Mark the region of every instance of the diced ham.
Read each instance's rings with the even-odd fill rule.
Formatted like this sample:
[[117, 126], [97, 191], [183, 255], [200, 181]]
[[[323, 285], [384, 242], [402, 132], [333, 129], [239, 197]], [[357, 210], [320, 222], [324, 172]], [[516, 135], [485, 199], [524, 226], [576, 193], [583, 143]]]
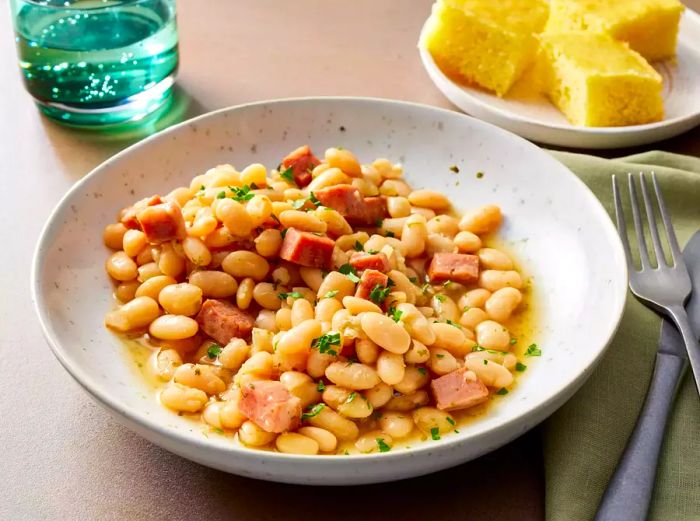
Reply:
[[332, 265], [332, 257], [335, 244], [333, 240], [327, 237], [319, 236], [309, 232], [300, 231], [293, 228], [288, 228], [285, 235], [280, 251], [279, 256], [288, 261], [303, 266], [330, 269]]
[[388, 257], [384, 253], [380, 252], [375, 254], [369, 254], [361, 252], [354, 252], [349, 259], [349, 264], [359, 271], [371, 269], [383, 272], [386, 272], [390, 270], [390, 265]]
[[159, 195], [155, 195], [150, 197], [145, 198], [126, 208], [122, 209], [119, 216], [120, 222], [128, 228], [135, 229], [139, 229], [139, 224], [137, 218], [138, 213], [146, 207], [157, 205], [163, 202]]
[[223, 346], [227, 344], [234, 338], [247, 338], [251, 333], [254, 323], [254, 318], [247, 313], [241, 310], [229, 302], [215, 299], [206, 299], [202, 305], [196, 319], [203, 331], [217, 342]]
[[445, 410], [450, 410], [465, 409], [482, 403], [488, 399], [488, 390], [484, 384], [478, 379], [472, 380], [466, 377], [467, 368], [462, 368], [432, 380], [431, 385], [432, 392], [438, 409]]
[[355, 295], [357, 297], [365, 299], [369, 299], [371, 291], [378, 285], [382, 287], [386, 287], [388, 280], [388, 276], [385, 274], [373, 269], [366, 269], [363, 273], [358, 284]]
[[293, 151], [282, 160], [281, 165], [283, 169], [287, 169], [292, 168], [292, 173], [296, 184], [300, 187], [305, 187], [311, 182], [312, 178], [311, 171], [316, 166], [321, 163], [314, 155], [308, 145], [304, 145]]
[[273, 433], [279, 433], [294, 430], [299, 426], [302, 412], [301, 401], [298, 397], [292, 395], [280, 381], [271, 381], [261, 380], [248, 383], [241, 387], [241, 397], [238, 405], [240, 412], [265, 431]]
[[[357, 224], [364, 224], [370, 226], [376, 226], [378, 221], [380, 221], [387, 217], [387, 207], [386, 198], [383, 196], [379, 196], [375, 197], [365, 197], [364, 200], [366, 209], [365, 212], [364, 221]], [[355, 224], [351, 219], [349, 224]]]
[[439, 252], [435, 253], [429, 266], [427, 272], [431, 282], [436, 283], [444, 282], [448, 280], [465, 284], [473, 283], [479, 279], [479, 258], [475, 255], [455, 253]]
[[383, 196], [375, 197], [363, 197], [357, 188], [348, 184], [339, 184], [314, 191], [314, 195], [322, 205], [332, 208], [339, 212], [352, 225], [358, 225], [373, 226], [379, 220], [386, 216], [386, 200]]
[[175, 239], [183, 240], [186, 236], [185, 222], [180, 208], [175, 202], [167, 202], [152, 206], [148, 206], [140, 211], [137, 215], [137, 220], [148, 241], [153, 244], [157, 244]]

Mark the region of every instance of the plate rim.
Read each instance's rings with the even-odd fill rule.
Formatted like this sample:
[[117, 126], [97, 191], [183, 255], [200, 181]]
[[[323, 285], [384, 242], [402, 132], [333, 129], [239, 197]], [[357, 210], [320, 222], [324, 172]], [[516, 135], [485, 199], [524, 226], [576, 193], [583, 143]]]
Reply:
[[[565, 165], [536, 145], [514, 133], [490, 123], [456, 111], [419, 103], [375, 97], [343, 96], [308, 96], [270, 99], [234, 105], [205, 113], [167, 128], [131, 145], [102, 162], [70, 187], [54, 207], [43, 225], [32, 256], [30, 275], [31, 298], [45, 339], [55, 357], [76, 382], [101, 404], [114, 413], [162, 438], [171, 438], [181, 444], [195, 446], [200, 449], [228, 455], [234, 454], [242, 460], [254, 461], [267, 458], [307, 464], [352, 466], [369, 460], [386, 462], [427, 455], [432, 451], [445, 451], [497, 432], [511, 431], [504, 436], [505, 442], [478, 452], [482, 454], [492, 451], [522, 434], [519, 430], [510, 428], [523, 424], [528, 417], [534, 418], [531, 428], [550, 416], [580, 388], [606, 353], [621, 323], [626, 302], [628, 273], [621, 241], [610, 217], [602, 204], [588, 187]], [[431, 111], [452, 117], [471, 119], [478, 125], [484, 125], [517, 141], [523, 146], [544, 155], [545, 160], [557, 165], [578, 184], [591, 203], [611, 238], [611, 245], [618, 253], [612, 258], [620, 260], [615, 268], [617, 278], [622, 282], [620, 293], [617, 297], [616, 319], [604, 333], [605, 340], [597, 355], [576, 377], [550, 394], [548, 398], [536, 404], [528, 411], [508, 419], [490, 429], [468, 436], [450, 436], [435, 444], [421, 443], [407, 450], [346, 456], [342, 455], [299, 455], [253, 450], [233, 444], [223, 447], [210, 442], [205, 438], [193, 437], [153, 420], [138, 409], [124, 407], [108, 393], [102, 391], [88, 372], [70, 361], [65, 350], [51, 328], [47, 305], [41, 291], [41, 271], [43, 254], [50, 246], [53, 228], [60, 225], [57, 218], [81, 189], [111, 163], [117, 162], [137, 148], [147, 147], [151, 142], [178, 131], [185, 126], [225, 113], [274, 104], [326, 102], [324, 101], [390, 104]], [[355, 479], [355, 483], [371, 483], [371, 479]], [[180, 454], [195, 461], [195, 456]], [[222, 466], [222, 470], [232, 472], [228, 467]], [[421, 474], [414, 472], [409, 476]]]

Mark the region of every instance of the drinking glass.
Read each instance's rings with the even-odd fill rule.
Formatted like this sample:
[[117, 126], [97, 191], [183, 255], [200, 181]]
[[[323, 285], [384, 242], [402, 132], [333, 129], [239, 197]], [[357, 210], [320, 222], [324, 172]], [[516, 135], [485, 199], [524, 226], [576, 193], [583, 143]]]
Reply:
[[178, 63], [178, 42], [174, 0], [11, 0], [19, 62], [25, 85], [42, 112], [54, 119], [77, 126], [101, 126], [137, 121], [163, 106], [170, 98]]

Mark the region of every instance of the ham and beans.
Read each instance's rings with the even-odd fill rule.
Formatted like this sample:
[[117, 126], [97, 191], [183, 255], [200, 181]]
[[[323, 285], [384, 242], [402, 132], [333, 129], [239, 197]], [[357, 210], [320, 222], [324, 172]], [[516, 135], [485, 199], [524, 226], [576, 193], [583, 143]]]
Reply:
[[436, 439], [458, 429], [459, 415], [508, 391], [517, 372], [525, 368], [516, 355], [519, 343], [508, 326], [522, 312], [524, 283], [510, 256], [484, 243], [503, 221], [499, 207], [488, 204], [457, 217], [443, 193], [411, 189], [402, 179], [402, 167], [383, 158], [362, 165], [348, 149], [330, 148], [320, 160], [304, 145], [285, 157], [274, 171], [254, 163], [241, 170], [222, 164], [164, 195], [148, 197], [121, 211], [118, 221], [105, 227], [104, 243], [114, 251], [105, 262], [120, 306], [106, 314], [105, 325], [128, 338], [140, 336], [156, 349], [152, 366], [162, 383], [157, 397], [166, 408], [197, 418], [218, 432], [233, 433], [243, 445], [296, 454], [336, 454], [386, 452], [410, 439]]

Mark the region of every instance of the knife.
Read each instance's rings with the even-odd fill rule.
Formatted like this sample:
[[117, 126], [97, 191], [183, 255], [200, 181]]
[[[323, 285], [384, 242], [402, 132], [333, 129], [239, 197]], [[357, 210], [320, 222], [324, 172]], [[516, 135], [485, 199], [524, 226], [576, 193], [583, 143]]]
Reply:
[[[687, 367], [687, 356], [683, 338], [673, 323], [663, 318], [655, 365], [646, 398], [634, 429], [601, 502], [594, 521], [644, 521], [647, 516], [654, 485], [659, 455], [668, 418], [673, 406], [677, 390]], [[700, 231], [697, 231], [687, 243], [683, 252], [683, 257], [689, 270], [692, 286], [691, 296], [686, 305], [686, 309], [690, 324], [698, 339], [700, 330]]]

